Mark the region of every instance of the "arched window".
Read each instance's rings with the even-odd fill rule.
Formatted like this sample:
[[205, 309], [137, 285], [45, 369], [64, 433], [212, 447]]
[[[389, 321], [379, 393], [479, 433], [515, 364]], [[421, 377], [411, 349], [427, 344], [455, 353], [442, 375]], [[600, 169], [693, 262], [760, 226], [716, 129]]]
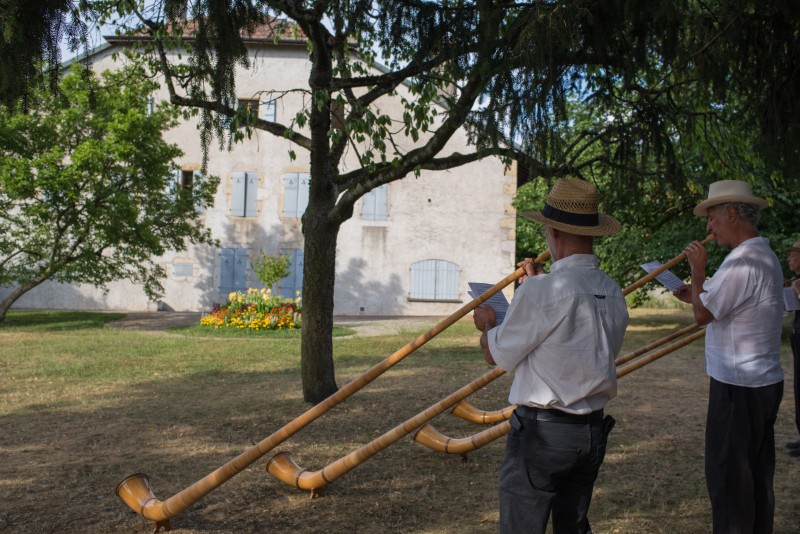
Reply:
[[412, 263], [410, 270], [410, 289], [409, 298], [416, 300], [447, 301], [460, 301], [459, 288], [459, 279], [460, 267], [456, 264], [442, 259], [429, 259]]

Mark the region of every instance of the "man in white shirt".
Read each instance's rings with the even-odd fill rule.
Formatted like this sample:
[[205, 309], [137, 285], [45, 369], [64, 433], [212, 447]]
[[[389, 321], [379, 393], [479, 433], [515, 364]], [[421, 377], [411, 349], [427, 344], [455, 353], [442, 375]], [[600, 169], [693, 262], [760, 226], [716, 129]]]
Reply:
[[[794, 311], [793, 330], [791, 338], [791, 344], [793, 356], [795, 419], [795, 423], [799, 433], [800, 431], [800, 310]], [[788, 253], [787, 262], [790, 270], [796, 274], [800, 275], [800, 239], [785, 251]], [[792, 440], [786, 444], [791, 456], [800, 457], [800, 440]], [[795, 292], [800, 296], [800, 277], [796, 276], [791, 280], [787, 281], [787, 285], [792, 287]]]
[[706, 280], [707, 255], [704, 246], [696, 240], [685, 248], [691, 270], [691, 284], [682, 286], [674, 293], [678, 298], [692, 305], [695, 320], [701, 325], [708, 324], [705, 341], [706, 369], [710, 377], [705, 453], [705, 475], [712, 508], [713, 533], [736, 533], [769, 534], [773, 531], [774, 503], [773, 483], [775, 464], [774, 425], [783, 392], [783, 371], [780, 364], [780, 343], [783, 315], [783, 274], [777, 257], [770, 247], [768, 239], [759, 236], [757, 225], [761, 210], [767, 206], [767, 201], [753, 195], [750, 184], [736, 179], [711, 183], [708, 198], [694, 209], [695, 215], [707, 217], [707, 230], [713, 234], [719, 246], [733, 248], [712, 278]]
[[478, 307], [473, 314], [476, 327], [483, 332], [480, 343], [487, 362], [515, 373], [508, 400], [518, 406], [510, 419], [511, 425], [500, 475], [500, 533], [544, 533], [552, 512], [554, 533], [591, 534], [588, 513], [594, 483], [604, 458], [608, 434], [615, 421], [603, 413], [604, 404], [616, 395], [615, 359], [620, 349], [629, 318], [625, 301], [619, 286], [598, 268], [598, 259], [593, 253], [593, 237], [615, 234], [620, 226], [612, 217], [598, 213], [599, 192], [591, 183], [577, 179], [560, 179], [553, 187], [542, 211], [524, 215], [543, 224], [548, 247], [554, 260], [548, 275], [528, 260], [523, 262], [527, 275], [517, 290], [502, 324], [495, 327], [495, 314], [490, 307]]

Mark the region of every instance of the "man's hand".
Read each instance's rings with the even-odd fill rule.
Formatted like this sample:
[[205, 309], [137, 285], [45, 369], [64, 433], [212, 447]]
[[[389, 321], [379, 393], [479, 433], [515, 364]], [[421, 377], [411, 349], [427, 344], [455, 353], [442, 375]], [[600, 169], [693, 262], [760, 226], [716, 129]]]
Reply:
[[686, 253], [689, 265], [693, 274], [701, 274], [705, 277], [705, 270], [707, 262], [707, 251], [704, 245], [699, 241], [693, 241], [684, 249], [684, 253]]
[[528, 277], [534, 276], [545, 273], [543, 266], [539, 263], [535, 263], [532, 258], [526, 258], [518, 263], [516, 267], [523, 267], [526, 273], [519, 278], [520, 283], [524, 282]]
[[473, 319], [475, 327], [480, 331], [484, 332], [496, 326], [496, 314], [493, 308], [487, 305], [483, 305], [473, 310]]
[[676, 289], [672, 294], [681, 301], [690, 304], [692, 303], [692, 284], [685, 284]]

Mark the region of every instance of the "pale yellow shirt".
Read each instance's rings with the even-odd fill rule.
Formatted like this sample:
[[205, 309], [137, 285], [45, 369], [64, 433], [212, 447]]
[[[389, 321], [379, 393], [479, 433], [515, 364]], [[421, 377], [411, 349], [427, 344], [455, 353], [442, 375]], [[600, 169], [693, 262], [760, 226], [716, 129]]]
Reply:
[[509, 402], [544, 408], [553, 408], [572, 413], [588, 413], [602, 408], [617, 393], [615, 359], [620, 349], [629, 318], [626, 304], [619, 285], [599, 269], [596, 255], [572, 255], [552, 263], [550, 273], [529, 278], [516, 290], [503, 324], [487, 331], [488, 348], [498, 366], [515, 374], [509, 395]]

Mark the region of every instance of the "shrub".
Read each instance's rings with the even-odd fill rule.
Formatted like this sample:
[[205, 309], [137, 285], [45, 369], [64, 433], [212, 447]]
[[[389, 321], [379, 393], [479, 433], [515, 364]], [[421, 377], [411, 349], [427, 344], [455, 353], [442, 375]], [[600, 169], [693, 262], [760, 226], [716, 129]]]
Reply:
[[260, 250], [260, 257], [251, 262], [251, 267], [254, 274], [264, 285], [266, 288], [270, 288], [277, 282], [290, 274], [290, 265], [291, 261], [290, 256], [286, 255], [276, 256], [269, 256], [262, 250]]

